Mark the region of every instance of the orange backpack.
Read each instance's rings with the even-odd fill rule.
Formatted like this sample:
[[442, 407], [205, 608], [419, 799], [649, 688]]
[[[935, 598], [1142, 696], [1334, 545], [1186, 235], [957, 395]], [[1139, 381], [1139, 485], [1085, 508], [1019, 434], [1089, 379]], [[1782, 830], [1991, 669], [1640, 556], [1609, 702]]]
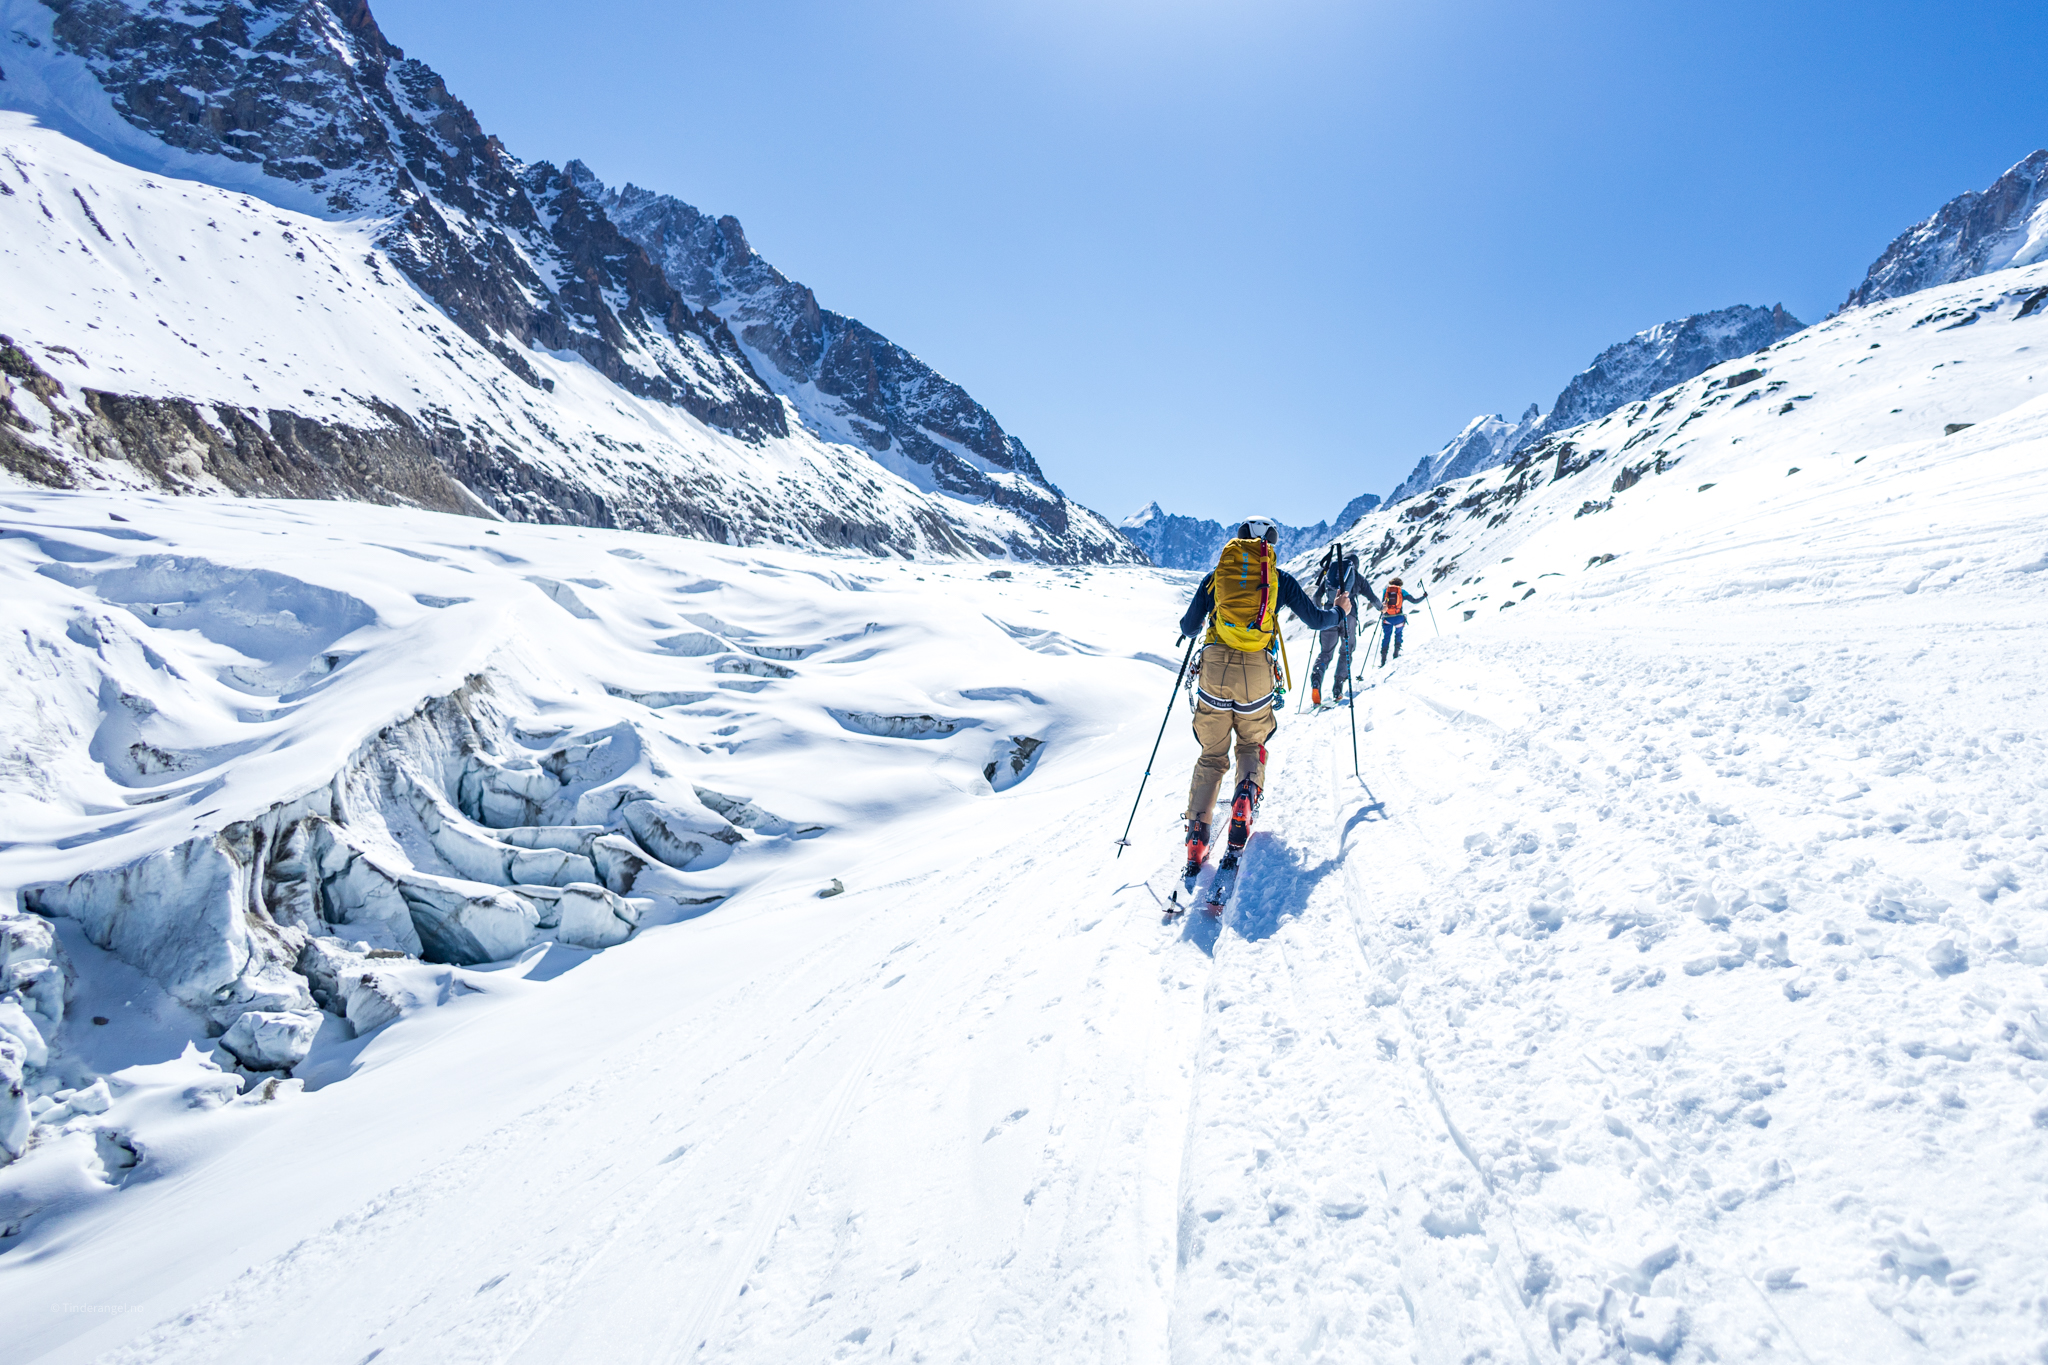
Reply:
[[1403, 608], [1403, 600], [1404, 594], [1402, 586], [1398, 584], [1390, 584], [1387, 588], [1384, 595], [1384, 614], [1390, 616], [1401, 615]]

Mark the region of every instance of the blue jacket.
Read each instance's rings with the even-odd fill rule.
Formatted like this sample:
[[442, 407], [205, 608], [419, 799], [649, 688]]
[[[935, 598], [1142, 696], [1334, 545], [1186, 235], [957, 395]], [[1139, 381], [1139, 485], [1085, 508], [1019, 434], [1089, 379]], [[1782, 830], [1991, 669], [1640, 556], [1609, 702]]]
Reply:
[[[1311, 629], [1319, 631], [1337, 626], [1343, 618], [1337, 610], [1318, 607], [1290, 573], [1278, 571], [1280, 605], [1286, 608]], [[1194, 636], [1201, 632], [1214, 607], [1213, 573], [1204, 577], [1180, 623], [1181, 637]]]

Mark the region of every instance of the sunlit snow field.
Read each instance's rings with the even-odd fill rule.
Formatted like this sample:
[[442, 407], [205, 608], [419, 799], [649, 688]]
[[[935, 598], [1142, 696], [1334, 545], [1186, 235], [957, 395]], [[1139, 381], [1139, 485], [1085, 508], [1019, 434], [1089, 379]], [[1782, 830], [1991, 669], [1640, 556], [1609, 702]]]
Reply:
[[[1290, 634], [1295, 683], [1239, 900], [1222, 921], [1163, 922], [1193, 744], [1178, 700], [1125, 856], [1114, 848], [1171, 689], [1188, 575], [827, 557], [354, 506], [93, 494], [0, 494], [5, 828], [0, 880], [50, 913], [80, 986], [37, 1074], [33, 1145], [0, 1173], [8, 1360], [1595, 1360], [2027, 1361], [2048, 1345], [2048, 881], [2043, 626], [2048, 623], [2048, 410], [2028, 386], [2036, 267], [1801, 333], [1751, 368], [1799, 370], [1810, 409], [1719, 402], [1745, 358], [1698, 380], [1699, 421], [1647, 476], [1495, 471], [1459, 494], [1514, 488], [1510, 517], [1453, 517], [1413, 553], [1418, 581], [1453, 559], [1392, 665], [1347, 713], [1300, 714], [1309, 640]], [[327, 877], [333, 1008], [289, 1081], [221, 1071], [207, 1017], [294, 992], [291, 875]], [[286, 839], [263, 886], [190, 871], [258, 836]], [[1915, 320], [1949, 307], [1986, 320], [1942, 341]], [[1358, 534], [1412, 533], [1398, 508]], [[1894, 393], [1925, 382], [1914, 422]]]

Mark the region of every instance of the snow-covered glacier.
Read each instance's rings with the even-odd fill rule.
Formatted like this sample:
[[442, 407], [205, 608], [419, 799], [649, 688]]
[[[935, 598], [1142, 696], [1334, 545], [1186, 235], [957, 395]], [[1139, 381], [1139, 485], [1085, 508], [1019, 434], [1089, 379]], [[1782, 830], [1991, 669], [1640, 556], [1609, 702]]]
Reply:
[[[1355, 526], [1373, 573], [1429, 586], [1398, 664], [1367, 672], [1355, 711], [1285, 712], [1239, 899], [1225, 921], [1163, 922], [1192, 742], [1174, 688], [1173, 624], [1194, 578], [1142, 568], [897, 563], [590, 528], [507, 525], [421, 509], [110, 490], [0, 496], [0, 566], [19, 631], [5, 648], [6, 984], [0, 1019], [11, 1162], [0, 1168], [0, 1275], [22, 1359], [696, 1358], [1814, 1360], [2023, 1359], [2040, 1348], [2039, 1186], [2048, 1178], [2048, 977], [2044, 612], [2048, 267], [2034, 265], [1854, 310]], [[1167, 730], [1123, 857], [1115, 845], [1167, 705]]]

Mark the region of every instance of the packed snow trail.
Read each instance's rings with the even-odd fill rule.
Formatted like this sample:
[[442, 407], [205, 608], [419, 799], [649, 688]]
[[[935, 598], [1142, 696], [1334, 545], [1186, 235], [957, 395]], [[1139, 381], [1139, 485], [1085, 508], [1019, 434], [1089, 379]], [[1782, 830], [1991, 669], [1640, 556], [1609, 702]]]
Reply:
[[1175, 1359], [1602, 1359], [1949, 1360], [1979, 1349], [2034, 1350], [2041, 1270], [2043, 962], [2039, 877], [2048, 752], [2040, 736], [1981, 721], [2048, 694], [2040, 657], [2012, 649], [2013, 620], [1950, 624], [1943, 642], [1953, 670], [1901, 674], [1892, 620], [1870, 612], [1823, 635], [1797, 629], [1578, 631], [1536, 643], [1492, 637], [1441, 642], [1362, 703], [1373, 743], [1367, 791], [1348, 773], [1348, 738], [1327, 713], [1283, 731], [1241, 901], [1218, 946], [1184, 1180]]

